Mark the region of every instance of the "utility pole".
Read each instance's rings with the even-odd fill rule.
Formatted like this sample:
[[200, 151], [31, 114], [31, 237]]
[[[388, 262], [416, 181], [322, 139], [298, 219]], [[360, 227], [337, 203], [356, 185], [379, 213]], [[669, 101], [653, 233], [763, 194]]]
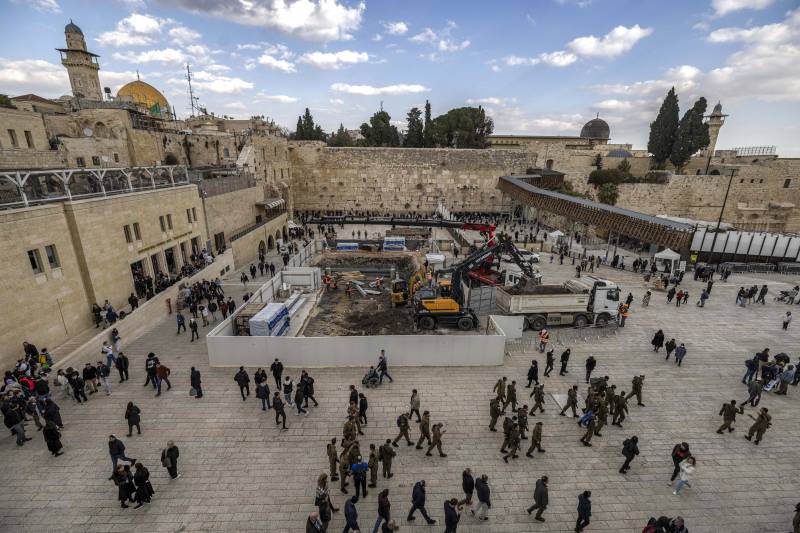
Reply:
[[[728, 183], [719, 216], [716, 228], [709, 253], [709, 265], [713, 256], [716, 241], [718, 236], [723, 215], [726, 205], [733, 178], [736, 172], [736, 168], [731, 169]], [[722, 254], [724, 256], [724, 249]]]
[[190, 99], [191, 112], [191, 116], [194, 117], [195, 115], [195, 98], [193, 94], [192, 83], [191, 85], [192, 79], [192, 75], [189, 63], [186, 66], [187, 75], [186, 73], [186, 78], [188, 82], [188, 87]]

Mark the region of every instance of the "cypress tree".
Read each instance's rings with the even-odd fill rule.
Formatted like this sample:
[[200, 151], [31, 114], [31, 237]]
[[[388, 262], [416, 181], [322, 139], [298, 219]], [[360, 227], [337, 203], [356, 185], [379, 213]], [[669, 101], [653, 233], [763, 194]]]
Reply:
[[651, 122], [649, 139], [647, 148], [652, 155], [655, 164], [655, 168], [662, 169], [672, 153], [673, 148], [677, 135], [679, 119], [678, 99], [673, 86], [665, 97], [655, 121]]
[[431, 106], [428, 100], [426, 100], [425, 107], [424, 120], [423, 143], [424, 147], [430, 148], [434, 146], [434, 134], [432, 121], [431, 114]]
[[708, 133], [708, 125], [703, 123], [703, 117], [707, 107], [706, 98], [702, 97], [695, 102], [691, 109], [686, 112], [680, 122], [677, 137], [670, 155], [670, 160], [679, 174], [683, 169], [693, 155], [708, 146], [710, 141]]

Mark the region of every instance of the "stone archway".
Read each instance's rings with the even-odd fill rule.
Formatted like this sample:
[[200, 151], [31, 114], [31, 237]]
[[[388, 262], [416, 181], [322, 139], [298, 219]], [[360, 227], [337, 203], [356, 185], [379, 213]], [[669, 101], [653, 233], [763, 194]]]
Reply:
[[268, 237], [267, 246], [268, 250], [273, 250], [275, 247], [275, 243], [273, 238], [271, 235]]
[[266, 254], [266, 245], [263, 239], [259, 243], [258, 248], [258, 252], [259, 256], [262, 256]]
[[166, 165], [176, 165], [179, 163], [178, 159], [175, 155], [171, 153], [167, 153], [165, 156], [164, 163]]
[[287, 228], [285, 225], [282, 230], [283, 239], [288, 242], [288, 235]]
[[276, 230], [275, 237], [276, 241], [279, 240], [281, 240], [281, 234], [279, 230], [277, 232]]

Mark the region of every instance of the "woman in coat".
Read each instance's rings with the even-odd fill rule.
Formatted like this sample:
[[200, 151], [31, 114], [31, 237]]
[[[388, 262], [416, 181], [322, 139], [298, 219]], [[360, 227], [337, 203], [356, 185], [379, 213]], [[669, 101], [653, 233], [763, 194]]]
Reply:
[[45, 404], [44, 412], [43, 414], [46, 421], [51, 421], [59, 428], [63, 429], [64, 425], [60, 413], [60, 409], [58, 405], [51, 399], [46, 399]]
[[145, 503], [149, 504], [154, 491], [150, 482], [149, 481], [149, 470], [141, 464], [137, 462], [135, 465], [135, 472], [133, 478], [136, 488], [136, 496], [137, 504], [134, 508], [139, 508]]
[[132, 430], [135, 425], [138, 434], [141, 434], [140, 423], [140, 415], [141, 411], [133, 402], [129, 402], [126, 409], [125, 415], [129, 428], [128, 437], [132, 437]]
[[465, 503], [470, 507], [472, 503], [472, 498], [475, 488], [475, 482], [473, 477], [469, 468], [468, 468], [463, 471], [462, 476], [462, 489], [465, 494], [465, 500], [461, 503]]
[[654, 347], [654, 351], [657, 353], [664, 344], [664, 339], [665, 337], [663, 332], [660, 328], [654, 336], [651, 343]]
[[177, 471], [177, 463], [179, 456], [179, 450], [172, 440], [167, 442], [167, 447], [162, 451], [161, 458], [162, 465], [167, 469], [171, 479], [176, 479], [181, 476]]
[[338, 511], [338, 509], [334, 508], [330, 497], [328, 486], [328, 477], [327, 473], [322, 473], [318, 479], [318, 483], [316, 492], [315, 503], [317, 505], [319, 518], [323, 525], [323, 531], [327, 531], [328, 525], [332, 517], [332, 512]]
[[680, 470], [680, 475], [673, 491], [673, 495], [677, 495], [685, 485], [689, 485], [695, 471], [696, 460], [693, 456], [689, 456], [679, 464]]
[[125, 503], [129, 500], [134, 501], [133, 497], [136, 491], [133, 481], [129, 466], [119, 464], [112, 478], [114, 482], [118, 487], [118, 498], [121, 504], [121, 508], [126, 508], [130, 507]]
[[63, 454], [61, 450], [63, 446], [60, 440], [61, 435], [55, 423], [51, 420], [48, 419], [43, 430], [43, 436], [47, 445], [47, 447], [53, 456], [58, 456]]

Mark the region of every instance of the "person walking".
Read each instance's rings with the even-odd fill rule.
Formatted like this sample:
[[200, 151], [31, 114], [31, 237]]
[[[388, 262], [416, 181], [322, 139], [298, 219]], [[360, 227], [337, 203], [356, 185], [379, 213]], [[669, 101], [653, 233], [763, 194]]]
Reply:
[[459, 512], [459, 501], [455, 498], [453, 498], [444, 502], [445, 529], [444, 533], [457, 533], [457, 527], [461, 516]]
[[362, 426], [366, 426], [368, 423], [367, 415], [368, 405], [368, 401], [364, 393], [359, 393], [358, 412], [358, 419]]
[[684, 358], [687, 352], [686, 348], [684, 343], [681, 343], [675, 350], [675, 361], [677, 366], [681, 366], [683, 358]]
[[673, 472], [667, 485], [670, 487], [680, 472], [680, 463], [692, 455], [689, 448], [689, 444], [685, 442], [680, 443], [675, 445], [672, 451], [671, 456], [673, 462], [674, 468]]
[[691, 486], [689, 482], [691, 481], [696, 468], [696, 460], [694, 456], [689, 456], [679, 464], [680, 472], [680, 476], [676, 483], [673, 491], [673, 495], [677, 495], [685, 485]]
[[578, 533], [582, 532], [584, 528], [590, 524], [591, 510], [591, 491], [585, 491], [578, 496], [578, 505], [577, 509], [578, 515], [574, 531]]
[[573, 415], [576, 419], [578, 416], [576, 411], [577, 405], [578, 386], [574, 385], [573, 387], [568, 390], [568, 396], [567, 401], [559, 414], [562, 416], [566, 416], [565, 414], [566, 410], [571, 408]]
[[465, 497], [462, 503], [463, 503], [471, 507], [472, 503], [472, 498], [475, 488], [475, 481], [472, 475], [470, 468], [466, 468], [462, 473], [462, 489], [465, 495]]
[[54, 457], [61, 456], [64, 452], [62, 450], [63, 446], [60, 439], [61, 434], [56, 424], [51, 420], [47, 420], [42, 433], [48, 449]]
[[328, 477], [326, 473], [322, 473], [318, 478], [315, 501], [318, 508], [318, 515], [322, 525], [321, 531], [327, 531], [328, 525], [332, 517], [332, 513], [338, 512], [338, 509], [333, 506], [328, 486]]
[[771, 415], [768, 414], [768, 409], [765, 407], [761, 409], [757, 418], [750, 415], [748, 415], [754, 422], [749, 429], [748, 434], [744, 437], [748, 440], [750, 440], [755, 433], [756, 438], [755, 439], [754, 444], [758, 445], [762, 439], [764, 434], [771, 425]]
[[239, 387], [241, 396], [243, 401], [246, 401], [246, 396], [249, 396], [250, 392], [249, 387], [250, 379], [248, 374], [242, 365], [239, 370], [234, 376], [234, 380]]
[[419, 424], [420, 436], [416, 444], [416, 449], [423, 449], [422, 443], [425, 442], [430, 445], [431, 444], [430, 425], [430, 413], [426, 410], [423, 414], [421, 420]]
[[127, 436], [130, 437], [132, 436], [132, 430], [135, 426], [137, 430], [137, 434], [141, 435], [140, 420], [141, 409], [132, 402], [128, 402], [125, 413], [125, 418], [127, 422], [129, 429]]
[[133, 477], [136, 490], [136, 495], [137, 505], [133, 508], [137, 509], [141, 507], [145, 504], [149, 504], [155, 492], [149, 480], [150, 475], [148, 469], [141, 463], [136, 462], [134, 466], [135, 470]]
[[430, 518], [425, 508], [426, 495], [425, 480], [421, 480], [416, 482], [412, 490], [412, 506], [407, 517], [407, 521], [412, 521], [416, 519], [414, 514], [418, 509], [429, 526], [435, 524], [436, 520]]
[[783, 318], [782, 324], [782, 328], [784, 331], [788, 329], [789, 324], [792, 319], [792, 313], [787, 311]]
[[190, 386], [195, 392], [195, 398], [198, 399], [202, 398], [203, 394], [202, 388], [201, 373], [196, 368], [192, 366], [190, 373]]
[[440, 457], [447, 457], [447, 454], [444, 453], [442, 449], [442, 437], [446, 430], [442, 430], [443, 423], [438, 423], [433, 425], [432, 430], [432, 438], [430, 444], [426, 453], [426, 456], [432, 456], [431, 452], [435, 446], [439, 453]]
[[561, 355], [560, 360], [561, 366], [560, 370], [559, 375], [562, 376], [568, 373], [567, 367], [571, 352], [571, 349], [567, 348]]
[[129, 361], [127, 357], [123, 352], [118, 352], [115, 363], [115, 367], [117, 368], [120, 378], [120, 383], [121, 383], [129, 379]]
[[271, 408], [270, 399], [270, 392], [269, 387], [266, 381], [261, 381], [256, 387], [255, 392], [256, 398], [261, 400], [262, 406], [262, 411], [265, 411], [269, 408]]
[[487, 513], [489, 508], [491, 507], [491, 498], [490, 500], [491, 491], [488, 482], [488, 476], [484, 474], [475, 481], [475, 488], [478, 499], [478, 505], [471, 511], [473, 516], [482, 521], [487, 521], [488, 519]]
[[409, 433], [409, 414], [405, 413], [401, 413], [398, 417], [396, 422], [399, 429], [399, 433], [397, 437], [392, 441], [392, 445], [396, 447], [400, 446], [397, 443], [400, 439], [404, 437], [406, 441], [408, 446], [414, 445], [410, 438]]
[[303, 388], [300, 383], [295, 389], [294, 396], [294, 403], [297, 409], [297, 415], [304, 414], [308, 415], [308, 411], [302, 407], [304, 400], [304, 395]]
[[345, 519], [345, 526], [342, 533], [347, 533], [350, 531], [359, 532], [360, 528], [358, 524], [358, 513], [355, 504], [358, 500], [357, 496], [355, 496], [348, 498], [344, 509]]
[[382, 462], [382, 477], [389, 479], [394, 475], [391, 471], [393, 459], [396, 455], [391, 439], [386, 439], [386, 442], [380, 447], [378, 456], [380, 461]]
[[270, 366], [270, 370], [275, 380], [276, 385], [276, 389], [280, 390], [282, 381], [283, 365], [276, 357], [274, 361]]
[[189, 320], [189, 327], [191, 335], [190, 342], [192, 342], [196, 339], [198, 339], [199, 341], [198, 325], [195, 318], [192, 316]]
[[619, 472], [625, 475], [630, 468], [630, 463], [632, 462], [636, 455], [639, 455], [638, 442], [638, 436], [633, 436], [623, 441], [623, 447], [622, 454], [626, 459], [619, 471]]
[[547, 450], [541, 449], [542, 432], [543, 422], [537, 422], [534, 427], [532, 431], [530, 436], [531, 442], [530, 446], [526, 453], [526, 457], [533, 458], [532, 452], [536, 449], [539, 453], [543, 453]]
[[169, 368], [164, 365], [160, 363], [156, 365], [156, 378], [157, 392], [156, 397], [161, 396], [161, 387], [164, 381], [167, 385], [169, 391], [171, 388], [171, 384], [168, 378], [171, 372]]
[[597, 362], [594, 356], [590, 355], [587, 359], [585, 363], [586, 373], [585, 378], [585, 382], [589, 385], [592, 372], [593, 372], [596, 367]]
[[538, 380], [538, 363], [536, 360], [532, 360], [531, 367], [529, 368], [527, 373], [528, 383], [525, 388], [531, 388], [533, 382], [538, 385], [539, 381]]
[[176, 317], [177, 329], [176, 336], [180, 334], [182, 329], [186, 333], [185, 317], [179, 310], [176, 314]]
[[118, 499], [121, 504], [121, 508], [126, 508], [130, 507], [125, 503], [129, 500], [134, 501], [135, 489], [133, 478], [128, 465], [120, 465], [116, 467], [109, 480], [113, 480], [118, 489]]
[[282, 421], [282, 430], [286, 430], [286, 414], [284, 408], [284, 404], [283, 400], [281, 400], [279, 391], [275, 391], [273, 397], [273, 402], [272, 406], [275, 411], [276, 425], [280, 424]]
[[377, 533], [380, 527], [383, 522], [389, 523], [391, 521], [390, 512], [391, 504], [389, 500], [389, 490], [388, 488], [381, 491], [378, 496], [378, 516], [372, 531], [373, 533]]
[[384, 377], [388, 378], [390, 382], [393, 382], [393, 378], [389, 375], [388, 370], [388, 360], [385, 354], [385, 350], [382, 349], [379, 358], [377, 369], [378, 370], [380, 378], [378, 382], [382, 384]]
[[60, 413], [60, 408], [51, 398], [47, 398], [44, 402], [44, 407], [43, 416], [46, 421], [52, 421], [59, 429], [63, 429], [64, 425]]
[[733, 426], [737, 413], [743, 413], [743, 408], [736, 409], [736, 400], [730, 400], [730, 402], [723, 404], [718, 415], [723, 416], [723, 423], [715, 433], [722, 434], [726, 428], [728, 432], [732, 432], [736, 429]]
[[370, 443], [369, 447], [370, 451], [368, 459], [368, 466], [370, 474], [370, 482], [367, 487], [373, 488], [377, 488], [377, 480], [379, 464], [378, 452], [374, 443]]
[[282, 390], [284, 395], [284, 399], [285, 403], [291, 406], [292, 404], [292, 394], [294, 386], [293, 382], [290, 376], [285, 376], [282, 386]]
[[128, 462], [133, 465], [137, 460], [125, 456], [125, 444], [112, 433], [109, 437], [108, 446], [112, 464], [112, 477], [108, 478], [113, 480], [113, 474], [117, 469], [117, 465], [118, 461], [123, 460]]
[[545, 522], [545, 519], [542, 515], [549, 503], [548, 492], [548, 476], [542, 476], [536, 483], [534, 491], [534, 505], [528, 508], [526, 512], [530, 515], [535, 509], [537, 512], [533, 519], [541, 522]]
[[180, 455], [179, 449], [172, 440], [168, 440], [166, 448], [162, 449], [161, 458], [161, 463], [164, 468], [166, 468], [171, 479], [177, 479], [182, 475], [178, 473], [178, 459]]
[[416, 414], [417, 418], [417, 423], [421, 423], [420, 410], [419, 412], [421, 402], [420, 395], [417, 390], [413, 388], [410, 400], [410, 404], [409, 419], [412, 414]]
[[358, 455], [355, 461], [349, 466], [354, 483], [355, 493], [355, 499], [356, 501], [362, 497], [366, 497], [368, 496], [366, 479], [368, 467], [367, 463], [363, 462], [361, 455]]
[[665, 335], [661, 329], [659, 329], [654, 336], [650, 344], [654, 346], [653, 351], [658, 353], [662, 346], [663, 348]]

